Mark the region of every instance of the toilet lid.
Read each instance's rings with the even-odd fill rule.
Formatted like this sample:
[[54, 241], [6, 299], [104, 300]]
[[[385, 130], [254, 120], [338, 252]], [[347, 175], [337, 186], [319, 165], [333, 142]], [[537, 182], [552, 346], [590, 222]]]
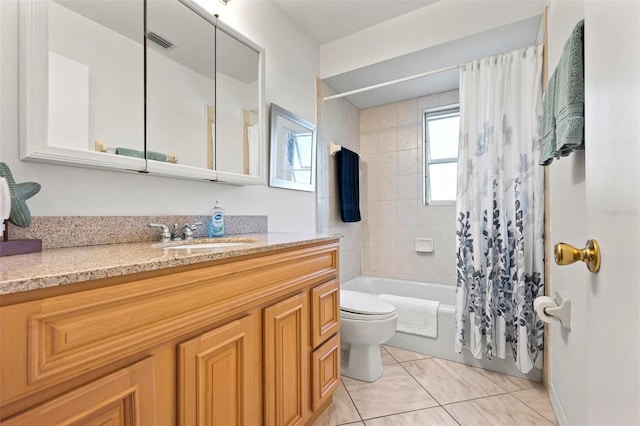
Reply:
[[389, 302], [379, 299], [376, 295], [348, 290], [340, 290], [340, 303], [342, 311], [363, 315], [380, 315], [391, 314], [395, 312], [395, 307]]

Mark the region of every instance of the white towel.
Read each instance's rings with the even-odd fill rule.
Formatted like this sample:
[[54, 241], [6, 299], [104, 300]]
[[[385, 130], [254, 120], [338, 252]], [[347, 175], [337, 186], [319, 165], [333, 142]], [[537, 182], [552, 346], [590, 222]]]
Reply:
[[397, 330], [402, 332], [436, 338], [437, 336], [437, 312], [440, 302], [436, 301], [399, 296], [387, 294], [380, 294], [379, 298], [389, 301], [395, 306], [398, 316]]

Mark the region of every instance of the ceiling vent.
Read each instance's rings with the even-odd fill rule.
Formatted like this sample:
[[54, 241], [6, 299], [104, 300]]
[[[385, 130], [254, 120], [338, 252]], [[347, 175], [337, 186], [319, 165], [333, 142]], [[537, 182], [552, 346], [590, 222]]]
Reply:
[[146, 34], [146, 38], [151, 41], [155, 43], [164, 49], [167, 50], [174, 49], [172, 48], [176, 47], [173, 43], [159, 35], [149, 30]]

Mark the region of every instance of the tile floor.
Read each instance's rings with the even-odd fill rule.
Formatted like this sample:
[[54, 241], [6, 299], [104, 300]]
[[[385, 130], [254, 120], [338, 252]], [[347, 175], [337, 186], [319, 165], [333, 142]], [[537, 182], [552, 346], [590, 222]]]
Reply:
[[334, 394], [333, 404], [315, 421], [314, 426], [359, 425], [369, 426], [490, 425], [553, 425], [557, 423], [547, 395], [539, 383], [384, 345], [381, 350], [385, 371], [380, 379], [372, 383], [355, 380], [343, 376], [341, 385]]

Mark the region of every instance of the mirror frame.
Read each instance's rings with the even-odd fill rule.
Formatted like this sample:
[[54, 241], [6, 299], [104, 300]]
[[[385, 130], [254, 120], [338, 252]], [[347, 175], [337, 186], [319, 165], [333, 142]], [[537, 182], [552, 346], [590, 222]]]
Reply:
[[[282, 108], [272, 102], [271, 106], [270, 121], [271, 126], [270, 133], [270, 173], [269, 186], [304, 191], [315, 192], [316, 174], [316, 125], [300, 117], [293, 113]], [[311, 181], [310, 183], [295, 182], [277, 178], [276, 167], [278, 158], [281, 154], [279, 149], [281, 145], [277, 140], [278, 130], [283, 128], [286, 120], [305, 128], [311, 133], [312, 139], [311, 160], [310, 158], [311, 169], [310, 173]]]
[[[184, 5], [202, 16], [216, 28], [232, 36], [259, 53], [259, 95], [260, 175], [254, 176], [206, 169], [176, 164], [168, 164], [142, 158], [108, 155], [98, 152], [48, 145], [47, 125], [48, 113], [48, 2], [33, 0], [22, 0], [19, 2], [20, 40], [19, 62], [20, 90], [19, 112], [20, 132], [20, 160], [31, 161], [105, 170], [138, 172], [185, 179], [205, 180], [238, 185], [266, 185], [266, 146], [265, 69], [265, 50], [243, 35], [221, 22], [192, 0], [177, 0]], [[143, 146], [146, 152], [146, 130]], [[146, 50], [146, 37], [142, 48]]]

